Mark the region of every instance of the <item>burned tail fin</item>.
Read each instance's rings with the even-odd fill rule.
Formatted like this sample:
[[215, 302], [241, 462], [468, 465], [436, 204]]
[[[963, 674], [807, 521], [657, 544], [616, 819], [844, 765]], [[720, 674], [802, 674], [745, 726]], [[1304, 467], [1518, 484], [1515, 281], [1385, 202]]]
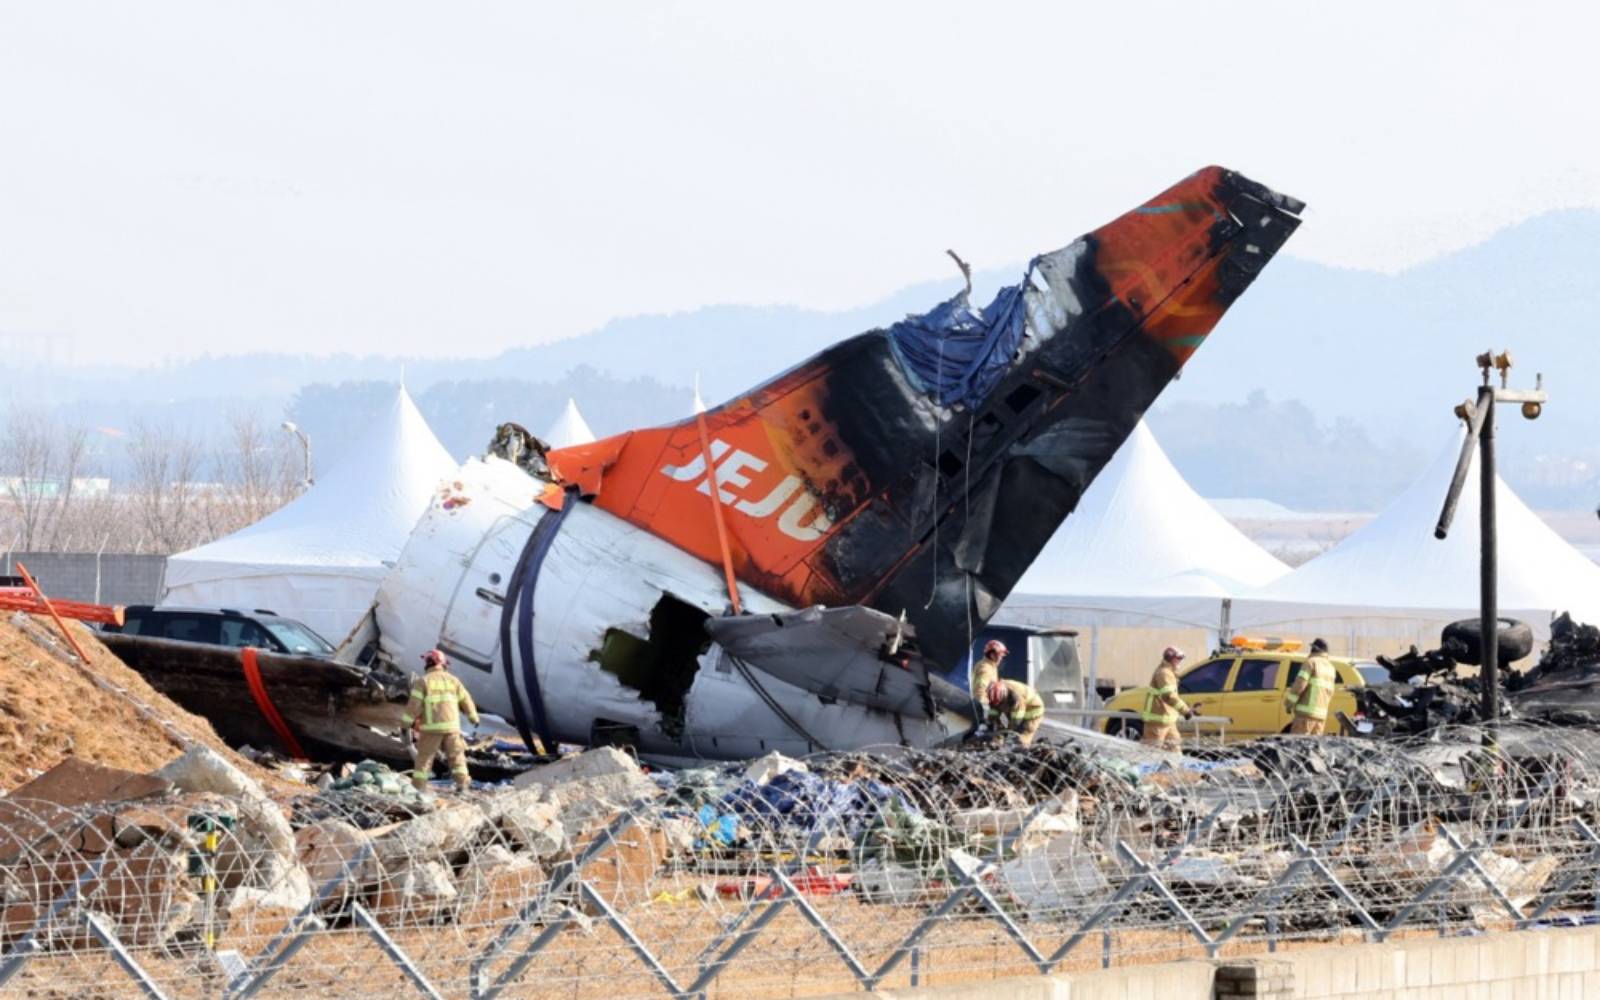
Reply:
[[[926, 314], [843, 341], [770, 382], [706, 414], [710, 460], [726, 514], [732, 561], [739, 580], [793, 606], [863, 604], [911, 618], [927, 656], [951, 662], [964, 654], [969, 631], [990, 617], [1154, 399], [1297, 226], [1301, 204], [1214, 166], [1061, 250], [1035, 258], [1020, 285], [1005, 289], [980, 313], [962, 293]], [[583, 485], [595, 504], [713, 563], [722, 561], [711, 508], [707, 457], [693, 420], [552, 453], [556, 473]]]

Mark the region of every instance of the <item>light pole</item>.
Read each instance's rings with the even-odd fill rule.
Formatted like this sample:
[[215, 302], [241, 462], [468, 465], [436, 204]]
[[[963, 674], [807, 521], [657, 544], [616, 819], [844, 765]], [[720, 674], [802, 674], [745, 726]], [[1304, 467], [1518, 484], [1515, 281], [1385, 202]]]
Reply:
[[303, 488], [308, 490], [314, 483], [310, 441], [307, 435], [292, 421], [284, 421], [281, 428], [298, 438], [302, 446], [304, 467]]
[[[1496, 403], [1520, 403], [1523, 417], [1536, 420], [1549, 396], [1542, 389], [1542, 375], [1537, 376], [1535, 390], [1509, 390], [1508, 381], [1512, 360], [1509, 353], [1484, 352], [1475, 359], [1483, 375], [1476, 399], [1463, 402], [1455, 410], [1468, 429], [1434, 536], [1445, 539], [1467, 476], [1474, 444], [1480, 451], [1480, 582], [1481, 709], [1486, 726], [1493, 727], [1498, 717], [1499, 629], [1497, 583], [1497, 525], [1495, 495], [1494, 407]], [[1500, 388], [1491, 385], [1491, 370], [1499, 371]]]

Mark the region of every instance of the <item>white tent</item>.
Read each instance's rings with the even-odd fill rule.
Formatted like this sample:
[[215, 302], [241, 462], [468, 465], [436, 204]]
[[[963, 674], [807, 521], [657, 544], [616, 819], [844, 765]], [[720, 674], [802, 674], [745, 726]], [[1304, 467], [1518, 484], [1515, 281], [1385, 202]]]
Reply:
[[1246, 537], [1187, 484], [1142, 421], [1090, 486], [1075, 512], [1062, 525], [1019, 583], [998, 620], [1041, 626], [1066, 623], [1078, 626], [1217, 628], [1223, 598], [1262, 586], [1289, 572], [1289, 568]]
[[[1460, 452], [1462, 433], [1458, 428], [1432, 465], [1375, 520], [1297, 570], [1234, 603], [1232, 622], [1236, 628], [1323, 635], [1332, 642], [1344, 637], [1353, 651], [1363, 638], [1435, 643], [1442, 625], [1456, 619], [1477, 616], [1479, 603], [1479, 481], [1476, 451], [1448, 539], [1436, 540], [1433, 532]], [[1561, 538], [1497, 478], [1498, 602], [1502, 615], [1524, 619], [1543, 639], [1552, 613], [1570, 611], [1583, 621], [1600, 621], [1600, 568]]]
[[596, 440], [596, 437], [582, 416], [573, 400], [570, 397], [561, 413], [541, 438], [553, 448], [561, 448], [590, 443]]
[[337, 644], [366, 612], [388, 567], [392, 564], [441, 482], [452, 476], [458, 466], [427, 425], [403, 386], [389, 408], [307, 492], [258, 522], [218, 540], [171, 557], [167, 562], [165, 604], [271, 610], [302, 621]]

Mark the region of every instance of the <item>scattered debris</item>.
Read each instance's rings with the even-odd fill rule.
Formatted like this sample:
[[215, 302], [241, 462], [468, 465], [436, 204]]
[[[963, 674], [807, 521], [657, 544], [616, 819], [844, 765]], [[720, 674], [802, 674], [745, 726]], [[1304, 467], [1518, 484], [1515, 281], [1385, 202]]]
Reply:
[[997, 879], [1026, 915], [1033, 919], [1048, 919], [1050, 914], [1081, 905], [1083, 901], [1101, 894], [1109, 883], [1100, 862], [1074, 834], [1055, 837], [1043, 849], [1024, 854], [1003, 864]]
[[763, 785], [778, 775], [793, 771], [808, 771], [807, 766], [801, 762], [788, 757], [775, 750], [750, 762], [744, 769], [744, 777], [756, 785]]
[[368, 760], [351, 767], [341, 768], [346, 774], [329, 782], [329, 789], [336, 791], [358, 790], [369, 794], [380, 795], [411, 803], [420, 803], [426, 793], [416, 788], [408, 774], [398, 773], [378, 762]]
[[1508, 679], [1508, 688], [1517, 711], [1522, 717], [1569, 725], [1600, 726], [1600, 626], [1574, 622], [1568, 614], [1561, 614], [1551, 625], [1551, 640], [1535, 666], [1519, 677]]
[[[546, 459], [550, 446], [518, 423], [507, 422], [499, 425], [485, 452], [486, 457], [497, 457], [516, 465], [531, 476], [540, 479], [549, 479], [550, 472]], [[454, 487], [457, 492], [461, 489], [461, 484], [455, 482]]]
[[[1482, 723], [1480, 677], [1458, 675], [1458, 666], [1479, 663], [1481, 640], [1473, 631], [1476, 620], [1450, 624], [1443, 632], [1439, 649], [1420, 651], [1414, 646], [1400, 657], [1376, 657], [1393, 678], [1392, 682], [1368, 685], [1354, 691], [1364, 720], [1344, 723], [1348, 734], [1386, 737], [1419, 735], [1443, 727]], [[1505, 670], [1502, 675], [1501, 718], [1538, 720], [1563, 725], [1600, 726], [1600, 628], [1575, 622], [1564, 613], [1551, 623], [1551, 639], [1536, 665], [1524, 671]], [[1532, 635], [1525, 624], [1508, 619], [1503, 623], [1498, 637], [1502, 662], [1509, 663], [1532, 651]]]
[[544, 788], [551, 802], [555, 803], [561, 821], [568, 829], [582, 829], [609, 818], [639, 801], [653, 798], [661, 794], [661, 788], [645, 774], [635, 758], [614, 747], [602, 747], [533, 768], [512, 780], [513, 788]]
[[[1488, 749], [1470, 732], [1432, 740], [1412, 751], [1376, 741], [1279, 738], [1191, 753], [1153, 766], [1099, 744], [1008, 744], [991, 750], [827, 754], [798, 762], [778, 756], [654, 776], [615, 748], [590, 751], [537, 768], [516, 783], [462, 794], [411, 794], [401, 776], [371, 760], [330, 773], [330, 785], [281, 804], [251, 775], [210, 748], [198, 747], [149, 776], [71, 762], [30, 786], [48, 810], [0, 824], [0, 938], [27, 933], [48, 901], [97, 858], [110, 865], [85, 902], [131, 947], [183, 950], [199, 940], [239, 941], [245, 933], [274, 933], [321, 894], [320, 919], [337, 928], [353, 921], [356, 902], [384, 928], [469, 928], [507, 919], [543, 898], [545, 928], [567, 920], [574, 934], [606, 914], [594, 895], [635, 922], [646, 908], [666, 908], [690, 920], [698, 909], [756, 904], [797, 892], [835, 919], [857, 905], [864, 925], [919, 916], [965, 885], [983, 889], [951, 914], [965, 920], [996, 907], [1017, 924], [1055, 928], [1085, 920], [1142, 872], [1158, 873], [1160, 890], [1131, 893], [1105, 923], [1108, 932], [1171, 924], [1174, 903], [1210, 929], [1276, 882], [1299, 856], [1292, 844], [1342, 845], [1322, 863], [1375, 914], [1386, 915], [1383, 891], [1405, 901], [1435, 879], [1451, 880], [1428, 913], [1489, 927], [1506, 917], [1497, 892], [1523, 908], [1540, 898], [1575, 852], [1539, 848], [1578, 811], [1600, 807], [1591, 777], [1558, 767], [1561, 748], [1526, 732]], [[1284, 933], [1334, 932], [1359, 922], [1327, 885], [1309, 878], [1277, 917]], [[1510, 802], [1532, 801], [1511, 838], [1497, 839]], [[581, 855], [584, 889], [552, 880]], [[87, 935], [59, 934], [53, 948], [88, 949]], [[1463, 850], [1472, 852], [1483, 872], [1462, 868]]]
[[[1487, 748], [1477, 732], [1436, 728], [1407, 750], [1371, 740], [1268, 739], [1152, 760], [1133, 746], [993, 740], [949, 750], [825, 754], [799, 761], [778, 754], [673, 773], [650, 773], [622, 749], [599, 748], [530, 767], [510, 782], [461, 794], [413, 789], [407, 774], [380, 760], [332, 764], [290, 763], [267, 751], [240, 757], [200, 729], [180, 754], [160, 728], [156, 758], [124, 769], [70, 756], [0, 799], [0, 938], [14, 938], [36, 925], [44, 906], [97, 860], [105, 869], [83, 904], [130, 946], [180, 950], [248, 928], [280, 928], [337, 878], [319, 909], [330, 925], [349, 921], [356, 901], [387, 928], [453, 925], [519, 911], [540, 892], [575, 926], [602, 914], [591, 898], [547, 881], [607, 827], [582, 869], [584, 883], [615, 907], [728, 905], [779, 898], [790, 889], [833, 906], [866, 905], [881, 913], [936, 904], [956, 886], [975, 883], [1014, 920], [1047, 924], [1090, 910], [1159, 858], [1163, 891], [1195, 913], [1261, 892], [1297, 857], [1290, 844], [1326, 844], [1349, 824], [1371, 823], [1380, 837], [1347, 839], [1327, 870], [1369, 895], [1381, 886], [1417, 886], [1460, 870], [1461, 845], [1470, 845], [1483, 872], [1470, 872], [1520, 907], [1538, 899], [1573, 853], [1494, 840], [1512, 802], [1532, 802], [1527, 828], [1568, 830], [1572, 817], [1600, 818], [1600, 783], [1573, 769], [1572, 731], [1512, 729]], [[1600, 683], [1600, 632], [1567, 622], [1536, 669], [1512, 682], [1525, 692], [1547, 685]], [[47, 676], [81, 694], [108, 695], [27, 633], [0, 633], [33, 654], [7, 660], [6, 685]], [[1354, 919], [1326, 886], [1313, 886], [1291, 922], [1297, 930], [1338, 929]], [[1438, 903], [1486, 926], [1505, 914], [1482, 884]], [[1148, 895], [1129, 899], [1129, 921], [1163, 920], [1160, 900]], [[54, 947], [90, 947], [90, 937], [75, 924]], [[1427, 665], [1453, 660], [1447, 650], [1414, 656]], [[151, 704], [189, 718], [151, 691]], [[1373, 811], [1362, 804], [1373, 795], [1389, 796]]]
[[163, 795], [174, 787], [172, 782], [159, 775], [149, 775], [92, 763], [77, 757], [67, 757], [60, 764], [10, 793], [10, 799], [25, 802], [48, 802], [61, 806], [127, 801]]

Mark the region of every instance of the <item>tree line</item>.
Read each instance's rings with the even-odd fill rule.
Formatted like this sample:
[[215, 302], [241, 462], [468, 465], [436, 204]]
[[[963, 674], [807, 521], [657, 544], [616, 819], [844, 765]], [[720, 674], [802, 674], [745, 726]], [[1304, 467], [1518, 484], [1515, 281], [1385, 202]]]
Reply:
[[257, 413], [235, 412], [210, 436], [174, 426], [137, 422], [127, 432], [87, 428], [49, 409], [13, 404], [5, 416], [0, 435], [0, 547], [25, 552], [113, 551], [170, 554], [211, 541], [261, 519], [291, 500], [301, 488], [301, 457], [294, 439]]

